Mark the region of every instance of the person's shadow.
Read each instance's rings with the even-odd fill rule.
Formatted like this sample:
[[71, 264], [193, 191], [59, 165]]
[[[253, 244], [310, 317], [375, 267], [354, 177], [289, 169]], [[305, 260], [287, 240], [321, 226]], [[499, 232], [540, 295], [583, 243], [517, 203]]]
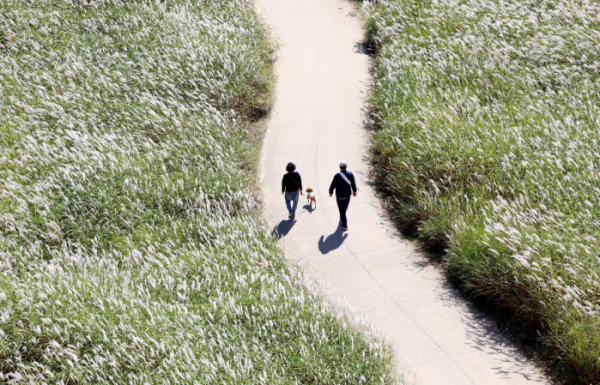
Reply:
[[323, 254], [327, 254], [332, 251], [338, 249], [343, 243], [348, 236], [341, 227], [337, 227], [339, 228], [332, 234], [331, 234], [326, 238], [323, 236], [319, 239], [318, 244], [319, 251]]
[[294, 218], [292, 219], [287, 220], [283, 220], [277, 225], [276, 225], [272, 232], [273, 235], [278, 239], [280, 239], [286, 236], [291, 230], [296, 223], [298, 221]]

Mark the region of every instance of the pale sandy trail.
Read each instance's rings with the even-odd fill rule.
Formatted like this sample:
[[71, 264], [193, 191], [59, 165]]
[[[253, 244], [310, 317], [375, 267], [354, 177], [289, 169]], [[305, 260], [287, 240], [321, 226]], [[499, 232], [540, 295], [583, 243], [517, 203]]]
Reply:
[[[368, 145], [363, 124], [364, 103], [369, 82], [369, 58], [363, 53], [361, 23], [353, 5], [341, 0], [257, 0], [260, 10], [280, 40], [281, 46], [277, 66], [276, 101], [265, 140], [261, 160], [261, 179], [266, 199], [266, 215], [270, 224], [280, 232], [283, 245], [289, 257], [314, 267], [317, 272], [331, 281], [354, 306], [363, 307], [375, 326], [394, 342], [399, 357], [404, 356], [416, 370], [423, 384], [517, 384], [546, 382], [536, 369], [499, 333], [450, 286], [439, 271], [428, 264], [411, 243], [399, 236], [385, 217], [374, 191], [367, 184], [368, 163], [365, 158]], [[303, 208], [305, 201], [301, 196], [299, 214], [293, 222], [287, 220], [287, 212], [280, 190], [280, 182], [288, 161], [295, 162], [303, 178], [305, 188], [311, 185], [317, 192], [318, 208], [311, 212]], [[346, 160], [357, 177], [359, 192], [349, 208], [349, 231], [345, 234], [338, 229], [338, 214], [334, 198], [329, 198], [327, 189], [341, 159]]]

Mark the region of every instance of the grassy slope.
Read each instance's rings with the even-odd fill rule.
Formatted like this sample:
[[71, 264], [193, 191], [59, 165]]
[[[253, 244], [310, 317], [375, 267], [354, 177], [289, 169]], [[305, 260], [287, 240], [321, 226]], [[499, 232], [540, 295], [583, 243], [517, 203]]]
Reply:
[[373, 336], [357, 331], [302, 286], [302, 275], [286, 263], [259, 218], [259, 200], [249, 194], [254, 179], [249, 170], [258, 145], [248, 134], [244, 120], [270, 88], [270, 49], [267, 31], [256, 17], [251, 0], [161, 1], [123, 1], [7, 0], [0, 3], [0, 384], [23, 378], [28, 383], [84, 384], [207, 383], [296, 383], [349, 384], [392, 383], [393, 360], [387, 348]]
[[542, 340], [570, 371], [571, 375], [586, 383], [600, 382], [600, 182], [599, 178], [600, 66], [600, 7], [598, 3], [567, 0], [454, 1], [391, 0], [370, 8], [367, 35], [377, 49], [376, 78], [372, 94], [375, 122], [373, 153], [380, 187], [388, 197], [400, 227], [417, 236], [430, 251], [444, 254], [448, 270], [473, 294], [493, 299], [497, 305], [513, 310], [532, 331], [543, 330]]

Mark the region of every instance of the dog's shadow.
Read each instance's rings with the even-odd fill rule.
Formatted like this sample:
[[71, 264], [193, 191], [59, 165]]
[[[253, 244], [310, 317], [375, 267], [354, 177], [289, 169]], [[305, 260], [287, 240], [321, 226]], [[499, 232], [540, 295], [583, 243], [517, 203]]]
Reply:
[[316, 210], [316, 206], [314, 207], [309, 203], [308, 203], [303, 206], [303, 209], [307, 211], [309, 214]]

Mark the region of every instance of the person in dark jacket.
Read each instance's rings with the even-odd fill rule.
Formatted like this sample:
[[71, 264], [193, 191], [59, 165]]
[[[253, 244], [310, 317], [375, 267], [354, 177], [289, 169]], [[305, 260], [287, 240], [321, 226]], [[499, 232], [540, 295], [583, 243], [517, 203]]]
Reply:
[[282, 194], [285, 194], [285, 199], [287, 208], [289, 212], [289, 218], [292, 218], [295, 214], [298, 205], [299, 197], [302, 193], [302, 181], [301, 177], [299, 173], [295, 171], [296, 167], [292, 162], [289, 162], [286, 168], [287, 173], [283, 176], [282, 183]]
[[334, 189], [336, 193], [337, 203], [340, 214], [341, 227], [347, 231], [348, 227], [346, 214], [350, 201], [351, 196], [356, 196], [357, 192], [354, 175], [349, 171], [347, 171], [347, 164], [345, 161], [341, 161], [339, 165], [340, 169], [340, 173], [336, 174], [334, 177], [329, 190], [330, 197], [333, 195]]

